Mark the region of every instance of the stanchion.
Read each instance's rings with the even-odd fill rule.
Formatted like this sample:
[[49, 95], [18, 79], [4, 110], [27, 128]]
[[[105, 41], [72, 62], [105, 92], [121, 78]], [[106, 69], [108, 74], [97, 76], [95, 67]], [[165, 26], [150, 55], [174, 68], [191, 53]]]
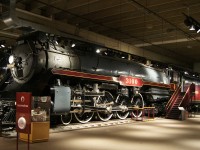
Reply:
[[[147, 110], [148, 115], [147, 116], [148, 118], [146, 120], [154, 119], [155, 114], [154, 113], [155, 107], [144, 107], [144, 110]], [[152, 113], [152, 119], [150, 116]]]
[[[16, 146], [16, 150], [20, 149], [18, 148], [19, 146], [19, 133], [17, 131], [17, 135]], [[30, 150], [30, 134], [28, 134], [28, 139], [27, 146], [28, 150]]]
[[3, 129], [2, 125], [3, 115], [3, 111], [0, 107], [0, 137], [2, 137], [2, 129], [3, 131], [2, 127]]
[[154, 113], [155, 108], [152, 109], [153, 120], [155, 116], [154, 114], [155, 112]]
[[18, 132], [17, 131], [17, 135], [16, 146], [16, 150], [18, 150], [18, 148], [19, 136]]
[[0, 113], [0, 137], [2, 137], [2, 118]]
[[138, 111], [141, 110], [142, 112], [141, 117], [142, 115], [142, 119], [141, 120], [143, 120], [143, 108], [136, 107], [132, 107], [134, 108], [132, 109], [136, 111], [136, 116], [133, 116], [133, 113], [131, 113], [131, 119], [135, 118], [135, 120], [139, 120], [138, 118], [140, 117], [138, 117], [139, 115]]
[[[155, 115], [154, 112], [155, 114], [154, 109], [155, 111], [155, 107], [142, 107], [144, 108], [133, 107], [133, 110], [137, 111], [136, 112], [136, 116], [134, 117], [132, 112], [131, 114], [131, 119], [135, 118], [135, 120], [139, 120], [138, 117], [138, 113], [139, 115], [138, 111], [141, 110], [142, 112], [141, 117], [141, 121], [147, 120], [154, 119]], [[149, 118], [145, 119], [143, 118], [145, 118], [145, 110], [147, 110], [147, 117]], [[151, 115], [152, 113], [152, 117]]]
[[143, 108], [142, 113], [142, 121], [144, 121], [144, 117], [145, 113]]
[[30, 134], [28, 132], [28, 150], [30, 149]]

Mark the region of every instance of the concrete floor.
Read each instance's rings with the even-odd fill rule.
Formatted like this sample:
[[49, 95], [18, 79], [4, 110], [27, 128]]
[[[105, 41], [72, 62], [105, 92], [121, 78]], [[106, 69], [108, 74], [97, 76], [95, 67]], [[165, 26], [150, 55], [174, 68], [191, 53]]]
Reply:
[[[55, 133], [50, 133], [50, 138], [48, 142], [36, 143], [30, 145], [30, 150], [200, 150], [200, 116], [196, 116], [195, 118], [191, 118], [185, 121], [172, 120], [168, 119], [155, 119], [155, 121], [150, 121], [144, 122], [136, 121], [138, 122], [133, 121], [132, 123], [114, 126], [95, 128], [77, 130]], [[12, 150], [16, 149], [16, 138], [6, 138], [0, 137], [0, 150]], [[26, 150], [28, 145], [24, 142], [19, 142], [19, 150]]]

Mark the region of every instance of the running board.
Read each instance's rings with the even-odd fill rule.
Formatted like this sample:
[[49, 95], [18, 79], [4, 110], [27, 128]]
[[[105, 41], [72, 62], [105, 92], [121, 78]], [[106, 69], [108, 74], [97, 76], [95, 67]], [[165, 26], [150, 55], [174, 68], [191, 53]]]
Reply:
[[86, 92], [85, 91], [84, 96], [105, 96], [105, 92]]

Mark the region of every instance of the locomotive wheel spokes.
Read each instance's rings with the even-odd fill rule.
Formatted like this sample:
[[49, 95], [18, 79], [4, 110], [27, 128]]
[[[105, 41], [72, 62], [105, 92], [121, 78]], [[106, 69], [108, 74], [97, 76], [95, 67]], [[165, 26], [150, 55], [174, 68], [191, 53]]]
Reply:
[[143, 112], [141, 108], [142, 108], [144, 107], [144, 103], [143, 98], [141, 94], [138, 94], [134, 96], [133, 97], [131, 101], [132, 106], [136, 108], [133, 108], [133, 111], [130, 113], [135, 117], [141, 117], [141, 116]]
[[[128, 109], [127, 111], [117, 111], [116, 114], [119, 119], [123, 119], [122, 120], [127, 118], [129, 114], [129, 113]], [[119, 108], [121, 106], [127, 106], [126, 102], [124, 101], [126, 100], [123, 100], [117, 104], [119, 104]]]
[[82, 123], [86, 123], [90, 121], [92, 118], [94, 114], [94, 112], [84, 112], [86, 113], [81, 114], [83, 113], [78, 114], [80, 113], [74, 113], [75, 118], [78, 122]]
[[[104, 104], [113, 102], [113, 97], [111, 93], [106, 91], [105, 92], [105, 96], [99, 96], [97, 100], [97, 104]], [[102, 121], [107, 121], [112, 117], [113, 113], [111, 111], [111, 113], [107, 111], [97, 111], [97, 117]]]
[[[94, 114], [94, 112], [82, 112], [80, 113], [74, 113], [74, 116], [76, 120], [77, 121], [81, 123], [85, 123], [89, 122], [92, 118]], [[87, 100], [86, 102], [85, 100], [85, 105], [94, 106], [94, 101], [93, 103], [92, 97], [81, 97], [82, 99], [84, 98]], [[82, 105], [84, 105], [82, 100], [81, 106]], [[90, 99], [92, 100], [90, 101], [88, 101], [89, 98]]]
[[70, 124], [70, 123], [72, 119], [72, 114], [70, 113], [68, 114], [61, 115], [61, 121], [63, 125], [67, 125]]

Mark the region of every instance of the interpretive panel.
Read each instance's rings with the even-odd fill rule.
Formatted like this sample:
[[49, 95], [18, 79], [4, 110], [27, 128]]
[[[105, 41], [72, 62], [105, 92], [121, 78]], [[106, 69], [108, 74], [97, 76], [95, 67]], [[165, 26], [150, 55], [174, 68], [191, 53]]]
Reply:
[[27, 133], [27, 134], [31, 132], [31, 105], [32, 93], [24, 92], [17, 92], [16, 95], [16, 131], [22, 133]]

